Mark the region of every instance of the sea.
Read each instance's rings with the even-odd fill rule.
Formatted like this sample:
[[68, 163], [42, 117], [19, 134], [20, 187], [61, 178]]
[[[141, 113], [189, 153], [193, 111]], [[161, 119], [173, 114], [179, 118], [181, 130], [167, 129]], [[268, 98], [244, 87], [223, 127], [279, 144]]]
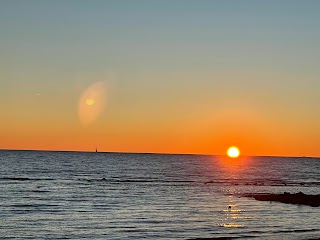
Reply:
[[320, 159], [307, 157], [243, 157], [232, 159], [221, 156], [200, 155], [116, 153], [28, 151], [10, 151], [2, 150], [0, 154], [0, 239], [150, 239], [291, 239], [320, 239], [320, 207], [314, 207], [256, 200], [243, 195], [254, 193], [291, 193], [320, 194]]

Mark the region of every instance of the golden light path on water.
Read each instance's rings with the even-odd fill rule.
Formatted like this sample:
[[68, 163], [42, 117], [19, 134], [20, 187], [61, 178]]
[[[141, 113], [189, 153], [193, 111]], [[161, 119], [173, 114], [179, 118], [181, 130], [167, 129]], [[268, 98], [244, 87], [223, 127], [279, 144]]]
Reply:
[[81, 96], [79, 100], [78, 107], [78, 112], [81, 124], [85, 126], [90, 124], [97, 120], [98, 117], [100, 116], [104, 109], [106, 102], [107, 91], [106, 84], [106, 83], [101, 81], [95, 83], [91, 85], [86, 89], [84, 91]]
[[[241, 228], [246, 227], [246, 223], [245, 219], [252, 219], [253, 215], [246, 212], [244, 205], [243, 207], [244, 202], [236, 200], [235, 197], [239, 192], [237, 191], [239, 190], [236, 186], [241, 183], [242, 176], [242, 172], [246, 170], [250, 166], [251, 158], [247, 156], [239, 156], [240, 151], [235, 146], [229, 148], [233, 149], [235, 148], [237, 149], [230, 152], [233, 154], [228, 154], [224, 156], [216, 156], [214, 159], [218, 165], [219, 171], [230, 184], [225, 186], [223, 191], [226, 196], [225, 198], [225, 202], [227, 206], [223, 211], [223, 215], [221, 219], [221, 223], [219, 226], [226, 228]], [[231, 157], [236, 155], [238, 157]]]

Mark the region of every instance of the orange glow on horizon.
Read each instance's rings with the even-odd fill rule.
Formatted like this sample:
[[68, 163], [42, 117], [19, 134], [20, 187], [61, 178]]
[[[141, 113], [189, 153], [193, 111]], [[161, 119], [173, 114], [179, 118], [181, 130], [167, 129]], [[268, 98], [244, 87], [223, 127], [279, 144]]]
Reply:
[[[106, 85], [100, 82], [93, 85], [86, 90], [92, 91], [91, 87], [101, 84], [102, 88], [98, 92], [93, 91], [87, 94], [85, 90], [79, 101], [79, 112], [77, 117], [73, 104], [68, 107], [61, 109], [61, 115], [56, 115], [51, 106], [40, 112], [33, 112], [27, 108], [22, 109], [20, 113], [11, 114], [16, 117], [12, 120], [4, 115], [0, 141], [0, 148], [5, 149], [67, 150], [80, 151], [95, 151], [96, 146], [100, 152], [141, 152], [219, 155], [225, 155], [222, 165], [229, 165], [230, 169], [241, 163], [244, 156], [320, 156], [317, 144], [317, 134], [305, 145], [301, 144], [300, 138], [290, 135], [280, 135], [276, 138], [272, 138], [282, 129], [272, 123], [254, 126], [250, 121], [238, 122], [238, 116], [233, 116], [231, 120], [224, 118], [220, 120], [203, 117], [198, 117], [193, 121], [186, 119], [171, 119], [169, 115], [166, 122], [161, 121], [163, 116], [155, 118], [151, 113], [140, 109], [130, 112], [124, 112], [114, 106], [115, 101], [110, 102], [107, 117], [103, 112], [107, 97]], [[234, 143], [241, 151], [241, 156], [235, 159], [226, 156], [226, 149], [230, 148], [230, 143]], [[237, 122], [236, 126], [231, 124]], [[108, 95], [110, 90], [108, 87]]]

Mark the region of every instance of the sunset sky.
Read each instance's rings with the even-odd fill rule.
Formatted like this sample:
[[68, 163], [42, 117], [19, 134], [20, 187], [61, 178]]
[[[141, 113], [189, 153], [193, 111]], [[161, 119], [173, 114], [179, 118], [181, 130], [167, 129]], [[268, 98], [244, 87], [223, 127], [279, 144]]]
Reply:
[[253, 155], [320, 156], [320, 1], [271, 0], [267, 1], [208, 1], [200, 0], [118, 1], [81, 1], [44, 0], [32, 1], [0, 0], [0, 149], [30, 149], [94, 151], [96, 147], [101, 151], [183, 153], [224, 154], [230, 145], [238, 146], [243, 155]]

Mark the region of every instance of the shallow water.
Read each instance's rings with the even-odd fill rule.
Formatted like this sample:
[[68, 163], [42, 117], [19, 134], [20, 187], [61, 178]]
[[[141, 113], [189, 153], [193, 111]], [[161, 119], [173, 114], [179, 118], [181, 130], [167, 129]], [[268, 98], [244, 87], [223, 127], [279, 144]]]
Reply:
[[7, 239], [140, 239], [179, 239], [233, 237], [267, 239], [314, 239], [320, 236], [320, 208], [279, 203], [262, 202], [240, 196], [245, 193], [264, 193], [302, 192], [312, 194], [320, 194], [320, 158], [253, 157], [231, 160], [216, 156], [143, 154], [21, 151], [0, 151], [0, 239]]

